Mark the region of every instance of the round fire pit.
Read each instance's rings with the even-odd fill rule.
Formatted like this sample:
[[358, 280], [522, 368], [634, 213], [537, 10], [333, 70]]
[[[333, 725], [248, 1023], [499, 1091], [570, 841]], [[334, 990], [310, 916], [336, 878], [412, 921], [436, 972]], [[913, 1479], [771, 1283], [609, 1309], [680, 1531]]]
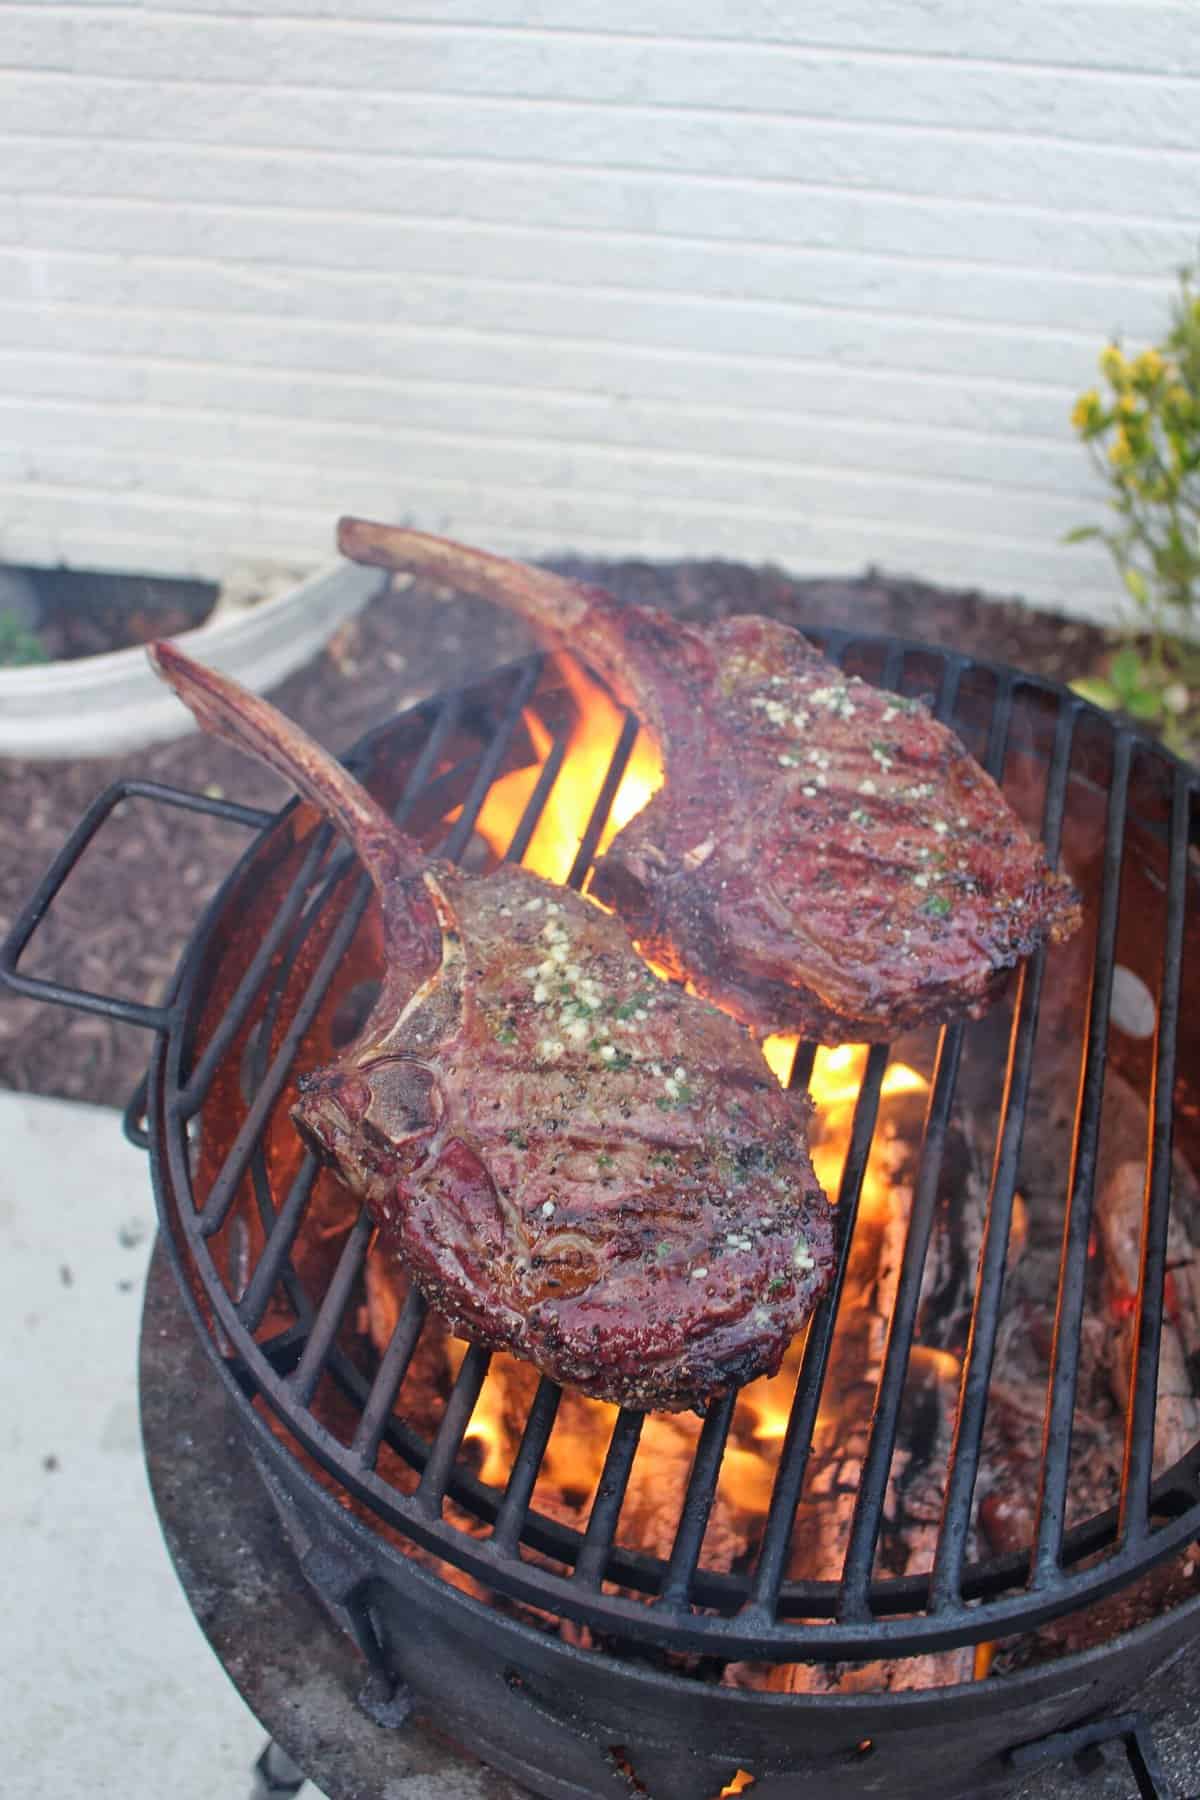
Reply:
[[[379, 946], [368, 889], [352, 861], [302, 807], [271, 820], [230, 803], [188, 800], [262, 831], [191, 941], [164, 1009], [82, 997], [158, 1032], [143, 1109], [164, 1233], [192, 1317], [310, 1582], [366, 1658], [381, 1705], [423, 1695], [458, 1739], [546, 1794], [580, 1796], [624, 1786], [668, 1800], [708, 1800], [753, 1784], [782, 1793], [980, 1793], [1012, 1779], [1012, 1749], [1110, 1707], [1196, 1633], [1199, 1601], [1186, 1551], [1200, 1531], [1200, 1408], [1195, 1395], [1191, 1251], [1200, 1203], [1188, 1166], [1197, 1153], [1198, 902], [1189, 862], [1195, 779], [1163, 752], [1052, 685], [911, 643], [826, 635], [824, 648], [849, 670], [906, 694], [927, 692], [1083, 890], [1087, 925], [1076, 945], [1033, 959], [987, 1019], [859, 1052], [770, 1043], [780, 1078], [809, 1085], [818, 1106], [814, 1158], [839, 1212], [839, 1281], [781, 1376], [713, 1403], [703, 1422], [616, 1413], [448, 1338], [338, 1188], [304, 1153], [286, 1117], [297, 1077], [354, 1035], [379, 979]], [[355, 762], [375, 794], [417, 835], [481, 866], [507, 852], [582, 885], [637, 744], [636, 722], [612, 712], [599, 733], [585, 678], [528, 660], [476, 688], [430, 702], [365, 740]], [[94, 809], [51, 877], [54, 886], [128, 785]], [[1136, 1032], [1112, 1017], [1113, 985], [1143, 997]], [[40, 893], [9, 941], [10, 971], [49, 896]]]

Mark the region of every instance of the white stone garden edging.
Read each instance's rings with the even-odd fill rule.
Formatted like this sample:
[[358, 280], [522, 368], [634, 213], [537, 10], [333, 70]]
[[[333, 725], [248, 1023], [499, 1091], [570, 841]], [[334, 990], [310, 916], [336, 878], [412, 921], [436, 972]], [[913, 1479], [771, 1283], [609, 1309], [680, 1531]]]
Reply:
[[[190, 713], [153, 673], [141, 645], [89, 657], [0, 670], [0, 755], [49, 758], [68, 758], [110, 755], [178, 737], [196, 727]], [[259, 692], [269, 689], [305, 663], [322, 648], [339, 624], [361, 609], [387, 579], [379, 571], [341, 562], [245, 610], [222, 615], [178, 637], [189, 654]]]

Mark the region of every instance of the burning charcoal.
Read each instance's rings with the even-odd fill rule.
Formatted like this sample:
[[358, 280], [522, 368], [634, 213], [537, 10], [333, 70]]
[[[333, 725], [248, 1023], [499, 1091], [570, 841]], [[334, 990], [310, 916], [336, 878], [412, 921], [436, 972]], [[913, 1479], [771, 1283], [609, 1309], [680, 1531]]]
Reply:
[[776, 1367], [830, 1278], [832, 1217], [806, 1154], [807, 1102], [780, 1090], [747, 1033], [713, 1007], [657, 980], [634, 953], [618, 921], [573, 893], [510, 865], [483, 880], [426, 857], [342, 767], [267, 704], [164, 644], [151, 651], [153, 663], [208, 729], [271, 765], [346, 833], [377, 890], [384, 924], [386, 971], [380, 994], [360, 1035], [329, 1068], [305, 1078], [292, 1116], [307, 1144], [366, 1205], [418, 1286], [455, 1332], [489, 1348], [510, 1348], [552, 1378], [613, 1402], [682, 1410]]
[[1068, 938], [1080, 921], [1079, 900], [1067, 880], [1053, 872], [991, 779], [923, 705], [846, 678], [793, 629], [765, 617], [739, 616], [702, 628], [645, 607], [622, 607], [601, 590], [414, 531], [343, 518], [338, 545], [357, 561], [424, 576], [482, 594], [584, 657], [657, 735], [666, 764], [667, 784], [617, 837], [597, 866], [593, 891], [620, 912], [648, 954], [761, 1034], [790, 1029], [827, 1044], [890, 1037], [924, 1020], [984, 1012], [1013, 966], [1045, 941]]
[[[1196, 1352], [1200, 1349], [1200, 1273], [1194, 1248], [1174, 1208], [1168, 1227], [1166, 1276], [1155, 1417], [1154, 1466], [1158, 1473], [1175, 1464], [1200, 1440], [1200, 1402], [1194, 1377]], [[1122, 1410], [1127, 1405], [1134, 1364], [1145, 1176], [1144, 1161], [1130, 1161], [1119, 1166], [1098, 1189], [1095, 1214], [1098, 1241], [1104, 1253], [1104, 1290], [1111, 1326], [1111, 1353], [1107, 1361], [1114, 1400]], [[1176, 1183], [1191, 1182], [1185, 1171], [1176, 1170]]]

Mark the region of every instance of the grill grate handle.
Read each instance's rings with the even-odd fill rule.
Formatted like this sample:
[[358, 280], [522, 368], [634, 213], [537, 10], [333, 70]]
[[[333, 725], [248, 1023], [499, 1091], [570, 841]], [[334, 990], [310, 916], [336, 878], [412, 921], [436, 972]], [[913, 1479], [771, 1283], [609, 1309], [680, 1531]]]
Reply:
[[19, 973], [20, 959], [85, 850], [119, 805], [135, 797], [177, 809], [214, 816], [260, 831], [275, 817], [270, 812], [144, 780], [124, 779], [113, 784], [93, 801], [18, 916], [0, 950], [0, 980], [21, 995], [163, 1033], [172, 1019], [169, 1006], [153, 1006]]

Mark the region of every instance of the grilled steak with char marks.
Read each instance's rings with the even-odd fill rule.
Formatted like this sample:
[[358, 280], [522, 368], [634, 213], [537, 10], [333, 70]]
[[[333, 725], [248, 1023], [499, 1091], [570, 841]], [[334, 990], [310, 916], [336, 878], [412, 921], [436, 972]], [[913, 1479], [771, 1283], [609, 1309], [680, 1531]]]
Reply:
[[703, 628], [646, 607], [623, 607], [605, 592], [424, 534], [355, 520], [341, 521], [339, 547], [356, 560], [423, 575], [493, 599], [584, 658], [657, 735], [665, 762], [666, 784], [616, 837], [594, 871], [593, 891], [620, 912], [643, 951], [761, 1034], [787, 1029], [828, 1044], [886, 1038], [930, 1020], [981, 1014], [1014, 965], [1044, 942], [1067, 938], [1080, 922], [1079, 899], [1067, 879], [1055, 873], [990, 778], [925, 706], [846, 677], [795, 630], [766, 618], [743, 615]]
[[807, 1101], [779, 1090], [748, 1033], [710, 1005], [656, 979], [634, 953], [619, 922], [576, 894], [510, 865], [481, 880], [426, 857], [337, 763], [264, 702], [161, 643], [151, 659], [207, 729], [268, 762], [348, 835], [375, 884], [383, 916], [386, 966], [381, 994], [360, 1036], [333, 1065], [308, 1078], [292, 1115], [304, 1137], [367, 1207], [431, 1303], [468, 1339], [524, 1356], [546, 1375], [616, 1404], [679, 1410], [776, 1368], [829, 1281], [833, 1253], [831, 1212], [807, 1158]]

